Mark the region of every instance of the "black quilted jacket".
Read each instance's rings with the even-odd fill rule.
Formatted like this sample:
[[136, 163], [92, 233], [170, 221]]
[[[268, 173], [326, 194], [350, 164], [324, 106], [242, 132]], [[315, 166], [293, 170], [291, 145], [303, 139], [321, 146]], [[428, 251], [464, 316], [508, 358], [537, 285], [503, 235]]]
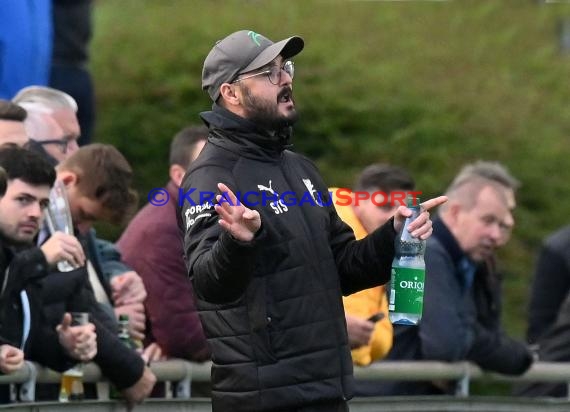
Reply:
[[[352, 395], [352, 367], [341, 295], [385, 283], [389, 278], [395, 234], [392, 221], [361, 241], [356, 241], [350, 228], [339, 219], [332, 204], [328, 205], [327, 188], [313, 163], [304, 157], [285, 149], [287, 142], [286, 135], [270, 135], [259, 130], [249, 122], [215, 105], [214, 110], [201, 115], [210, 128], [209, 142], [184, 179], [180, 224], [185, 233], [185, 254], [203, 326], [212, 350], [213, 411], [250, 412], [292, 408], [328, 400], [349, 399]], [[220, 228], [216, 212], [204, 202], [208, 192], [215, 192], [218, 181], [227, 184], [261, 214], [262, 226], [251, 243], [238, 242]], [[321, 206], [311, 200], [318, 192], [322, 195]], [[285, 201], [274, 203], [271, 194], [281, 196]]]

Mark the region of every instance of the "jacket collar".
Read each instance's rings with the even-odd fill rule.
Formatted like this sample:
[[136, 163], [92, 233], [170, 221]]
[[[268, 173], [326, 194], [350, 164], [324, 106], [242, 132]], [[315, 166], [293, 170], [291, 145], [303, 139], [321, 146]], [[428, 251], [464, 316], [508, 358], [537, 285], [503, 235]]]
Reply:
[[286, 127], [278, 131], [271, 131], [260, 128], [254, 123], [245, 118], [241, 117], [214, 103], [212, 107], [212, 111], [202, 112], [200, 115], [203, 120], [210, 130], [210, 140], [223, 140], [227, 139], [240, 145], [247, 152], [257, 152], [261, 149], [268, 154], [280, 155], [282, 151], [291, 147], [290, 143], [292, 132], [292, 127]]
[[481, 265], [474, 262], [463, 252], [456, 239], [452, 234], [449, 229], [440, 218], [434, 219], [433, 228], [433, 235], [445, 248], [448, 252], [455, 266], [457, 275], [460, 279], [464, 292], [467, 292], [471, 287], [479, 272], [487, 266]]
[[440, 217], [433, 220], [433, 234], [434, 238], [438, 240], [445, 248], [449, 253], [453, 261], [456, 266], [464, 259], [468, 260], [472, 263], [468, 257], [463, 251], [459, 245], [457, 241], [453, 235]]

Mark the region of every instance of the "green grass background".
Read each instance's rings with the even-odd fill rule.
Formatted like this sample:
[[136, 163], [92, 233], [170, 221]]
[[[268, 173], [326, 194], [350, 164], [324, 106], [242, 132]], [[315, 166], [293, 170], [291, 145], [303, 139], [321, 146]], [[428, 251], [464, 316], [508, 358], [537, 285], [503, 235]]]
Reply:
[[[517, 224], [512, 241], [500, 253], [502, 271], [505, 275], [505, 327], [514, 336], [523, 337], [526, 326], [526, 307], [536, 251], [543, 236], [569, 221], [570, 197], [570, 88], [570, 55], [559, 48], [559, 22], [570, 18], [569, 2], [553, 3], [527, 0], [433, 1], [377, 1], [147, 0], [97, 0], [95, 7], [95, 36], [91, 49], [91, 67], [96, 83], [98, 112], [96, 140], [116, 144], [134, 166], [142, 205], [150, 188], [162, 186], [167, 178], [167, 156], [171, 137], [183, 126], [199, 122], [198, 113], [210, 108], [210, 100], [200, 88], [202, 61], [216, 40], [238, 29], [252, 29], [276, 40], [295, 34], [305, 37], [305, 50], [296, 58], [295, 97], [301, 116], [294, 137], [295, 149], [315, 159], [329, 184], [350, 186], [358, 171], [371, 162], [389, 162], [407, 167], [417, 179], [419, 189], [430, 197], [441, 193], [464, 163], [480, 159], [501, 161], [524, 183], [518, 195]], [[108, 237], [115, 238], [120, 229], [103, 226], [99, 229]]]

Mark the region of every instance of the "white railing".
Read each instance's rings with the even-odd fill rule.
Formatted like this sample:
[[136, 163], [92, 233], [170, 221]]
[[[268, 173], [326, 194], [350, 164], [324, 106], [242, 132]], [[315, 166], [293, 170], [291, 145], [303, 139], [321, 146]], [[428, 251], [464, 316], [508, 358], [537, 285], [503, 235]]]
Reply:
[[[469, 396], [470, 384], [473, 381], [539, 382], [559, 382], [570, 384], [570, 363], [559, 363], [537, 362], [522, 376], [515, 377], [486, 372], [468, 362], [447, 363], [443, 362], [419, 361], [417, 362], [379, 362], [367, 367], [355, 367], [355, 376], [360, 379], [377, 380], [430, 380], [434, 379], [455, 380], [459, 381], [458, 389], [455, 399], [459, 401]], [[208, 382], [210, 378], [210, 363], [199, 364], [180, 360], [170, 360], [168, 361], [154, 362], [150, 366], [158, 381], [169, 381], [175, 385], [175, 401], [191, 400], [191, 382]], [[16, 373], [9, 375], [0, 375], [0, 384], [21, 383], [20, 397], [25, 402], [35, 402], [35, 383], [60, 383], [60, 374], [31, 362], [26, 362], [26, 366]], [[84, 366], [84, 382], [89, 383], [105, 382], [105, 380], [96, 364], [89, 363]], [[558, 402], [565, 402], [565, 409], [570, 411], [570, 400], [566, 399]], [[109, 400], [107, 394], [99, 394], [101, 401]]]
[[436, 380], [459, 380], [457, 396], [469, 396], [470, 381], [532, 382], [566, 383], [570, 387], [570, 362], [535, 362], [525, 374], [520, 376], [511, 376], [488, 372], [469, 362], [458, 362], [452, 363], [433, 361], [419, 361], [413, 362], [401, 361], [375, 363], [367, 367], [355, 367], [354, 373], [357, 378], [375, 380], [399, 380], [403, 381]]

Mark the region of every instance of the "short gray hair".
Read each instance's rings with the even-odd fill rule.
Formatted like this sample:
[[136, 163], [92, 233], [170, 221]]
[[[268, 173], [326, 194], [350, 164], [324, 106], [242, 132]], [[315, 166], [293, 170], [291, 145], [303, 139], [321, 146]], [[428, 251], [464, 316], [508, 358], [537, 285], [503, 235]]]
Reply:
[[78, 108], [77, 102], [69, 94], [53, 88], [42, 86], [30, 86], [24, 88], [19, 91], [12, 101], [27, 110], [28, 112], [33, 111], [45, 113], [51, 113], [56, 110], [61, 109], [67, 109], [77, 112]]
[[521, 185], [520, 181], [515, 178], [508, 170], [505, 166], [498, 162], [494, 161], [486, 161], [480, 160], [473, 163], [465, 165], [454, 179], [448, 189], [450, 191], [477, 177], [489, 180], [497, 183], [502, 186], [515, 192]]
[[[478, 161], [465, 165], [456, 176], [445, 192], [451, 201], [457, 199], [469, 209], [475, 205], [475, 202], [481, 190], [488, 186], [492, 186], [496, 190], [505, 189], [509, 189], [515, 192], [521, 185], [519, 181], [509, 172], [505, 166], [498, 162], [478, 160]], [[446, 204], [443, 204], [441, 209], [446, 210]]]

